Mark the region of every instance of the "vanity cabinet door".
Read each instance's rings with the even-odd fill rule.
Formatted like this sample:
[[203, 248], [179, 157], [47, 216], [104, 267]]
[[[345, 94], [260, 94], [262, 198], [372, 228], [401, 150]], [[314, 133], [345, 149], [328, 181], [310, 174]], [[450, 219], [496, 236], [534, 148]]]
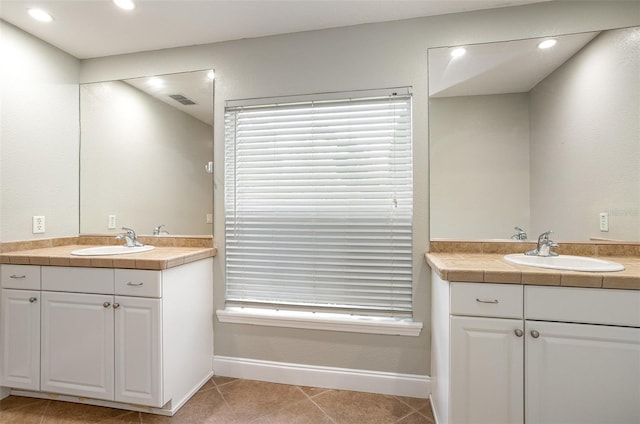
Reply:
[[450, 380], [450, 424], [471, 424], [475, 423], [498, 424], [522, 424], [524, 417], [523, 400], [523, 365], [523, 320], [451, 316], [450, 321], [451, 345]]
[[42, 292], [42, 357], [41, 390], [56, 393], [90, 397], [97, 399], [113, 400], [114, 390], [114, 327], [113, 296], [105, 295], [58, 292]]
[[115, 318], [115, 401], [160, 407], [165, 403], [163, 399], [162, 356], [161, 344], [162, 340], [161, 325], [161, 299], [125, 297], [116, 296], [114, 304]]
[[1, 297], [1, 319], [0, 337], [2, 345], [2, 357], [0, 381], [0, 386], [20, 389], [35, 390], [40, 390], [40, 291], [3, 289]]
[[640, 328], [620, 327], [596, 325], [527, 321], [525, 338], [526, 350], [526, 423], [603, 424], [617, 424], [640, 423]]

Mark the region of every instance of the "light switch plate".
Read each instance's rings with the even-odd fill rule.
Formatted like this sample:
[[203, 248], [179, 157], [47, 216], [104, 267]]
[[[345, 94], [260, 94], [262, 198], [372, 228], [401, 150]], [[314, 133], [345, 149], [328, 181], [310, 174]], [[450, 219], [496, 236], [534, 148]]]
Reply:
[[600, 213], [599, 217], [600, 217], [599, 221], [600, 231], [604, 232], [608, 232], [609, 230], [609, 221], [608, 223], [609, 214], [605, 212], [601, 213]]

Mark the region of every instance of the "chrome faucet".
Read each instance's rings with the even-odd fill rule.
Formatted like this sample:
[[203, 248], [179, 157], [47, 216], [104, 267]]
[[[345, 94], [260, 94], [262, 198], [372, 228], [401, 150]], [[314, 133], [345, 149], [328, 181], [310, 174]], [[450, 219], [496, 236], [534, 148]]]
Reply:
[[545, 257], [554, 256], [558, 256], [558, 253], [554, 252], [549, 249], [557, 247], [559, 245], [548, 237], [553, 233], [550, 229], [549, 231], [542, 233], [538, 238], [537, 247], [534, 249], [526, 252], [525, 255], [534, 256], [540, 256]]
[[137, 238], [136, 234], [134, 230], [126, 227], [122, 227], [122, 230], [126, 231], [126, 233], [116, 236], [116, 240], [125, 240], [125, 246], [130, 247], [134, 247], [143, 246], [143, 244], [137, 240]]
[[156, 236], [163, 235], [167, 235], [169, 234], [168, 231], [161, 229], [166, 225], [162, 224], [153, 228], [153, 235]]
[[519, 240], [527, 240], [527, 233], [521, 228], [517, 226], [513, 228], [518, 232], [510, 237], [512, 238], [510, 239]]

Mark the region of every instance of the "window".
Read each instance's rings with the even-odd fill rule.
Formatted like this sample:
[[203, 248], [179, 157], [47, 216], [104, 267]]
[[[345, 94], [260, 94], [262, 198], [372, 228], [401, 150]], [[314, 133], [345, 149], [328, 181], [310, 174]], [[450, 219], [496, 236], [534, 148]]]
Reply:
[[298, 309], [396, 317], [412, 317], [412, 198], [411, 94], [408, 88], [400, 89], [318, 95], [313, 97], [227, 102], [225, 113], [225, 177], [226, 305], [250, 305], [262, 308]]

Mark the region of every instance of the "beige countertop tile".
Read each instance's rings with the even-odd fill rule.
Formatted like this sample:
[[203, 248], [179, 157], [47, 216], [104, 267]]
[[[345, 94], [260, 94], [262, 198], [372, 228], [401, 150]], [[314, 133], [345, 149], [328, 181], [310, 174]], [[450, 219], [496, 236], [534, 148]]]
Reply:
[[620, 263], [625, 266], [625, 270], [617, 272], [585, 272], [567, 271], [539, 268], [509, 263], [504, 260], [502, 253], [479, 253], [465, 252], [459, 253], [437, 252], [435, 253], [426, 253], [425, 257], [429, 265], [442, 279], [450, 281], [497, 283], [536, 285], [549, 285], [575, 287], [608, 288], [640, 290], [640, 257], [630, 256], [608, 256], [599, 258]]
[[119, 255], [89, 256], [75, 256], [70, 254], [73, 250], [86, 248], [95, 246], [85, 244], [81, 245], [73, 244], [69, 245], [41, 248], [4, 253], [0, 255], [0, 263], [10, 264], [87, 267], [120, 268], [162, 270], [209, 257], [215, 256], [217, 249], [208, 247], [156, 247], [150, 251], [138, 253]]

